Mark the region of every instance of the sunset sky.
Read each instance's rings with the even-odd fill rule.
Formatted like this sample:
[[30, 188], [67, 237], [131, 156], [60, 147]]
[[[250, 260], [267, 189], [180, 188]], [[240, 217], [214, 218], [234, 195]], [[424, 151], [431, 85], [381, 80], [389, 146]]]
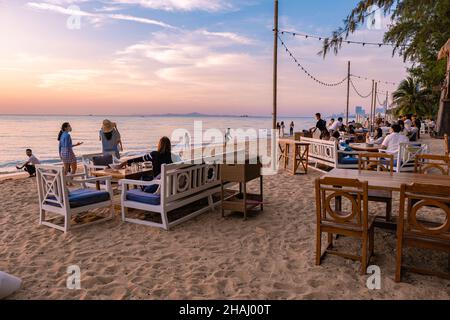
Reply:
[[[120, 0], [98, 1], [81, 0], [13, 1], [0, 0], [0, 114], [126, 114], [187, 113], [271, 115], [272, 101], [273, 0]], [[322, 81], [336, 82], [344, 78], [347, 71], [347, 61], [352, 60], [353, 73], [375, 79], [398, 82], [406, 76], [406, 66], [400, 57], [392, 57], [392, 48], [367, 47], [347, 45], [338, 56], [331, 55], [324, 60], [316, 54], [321, 50], [321, 42], [284, 35], [286, 42], [305, 67]], [[344, 111], [346, 100], [346, 85], [330, 88], [321, 86], [307, 78], [280, 47], [279, 86], [279, 111], [281, 115], [304, 116], [320, 111], [327, 114]], [[316, 1], [280, 0], [280, 29], [327, 36], [339, 26], [358, 0], [320, 0]], [[385, 29], [373, 30], [363, 28], [350, 38], [362, 41], [381, 41]], [[370, 91], [371, 81], [358, 80], [356, 84], [363, 95]], [[352, 92], [351, 106], [371, 104], [369, 99], [360, 99]], [[394, 90], [394, 86], [382, 85], [382, 90]], [[77, 29], [77, 16], [81, 27]]]

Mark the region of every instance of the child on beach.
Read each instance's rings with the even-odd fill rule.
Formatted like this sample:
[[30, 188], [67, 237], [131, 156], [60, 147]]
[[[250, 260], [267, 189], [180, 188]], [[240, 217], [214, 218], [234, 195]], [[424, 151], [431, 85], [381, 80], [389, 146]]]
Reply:
[[37, 157], [34, 156], [31, 149], [27, 149], [26, 152], [27, 157], [28, 155], [28, 159], [25, 163], [20, 166], [19, 165], [15, 167], [19, 170], [23, 170], [29, 173], [30, 178], [31, 177], [35, 176], [36, 170], [36, 165], [40, 164], [40, 162]]

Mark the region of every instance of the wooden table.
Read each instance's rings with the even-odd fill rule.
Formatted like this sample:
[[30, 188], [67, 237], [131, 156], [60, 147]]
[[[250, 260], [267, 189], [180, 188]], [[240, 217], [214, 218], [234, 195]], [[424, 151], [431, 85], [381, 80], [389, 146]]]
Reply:
[[361, 181], [367, 181], [369, 185], [369, 189], [380, 190], [386, 190], [395, 192], [399, 192], [402, 184], [410, 184], [414, 183], [423, 184], [441, 185], [450, 187], [450, 176], [430, 175], [411, 173], [395, 173], [392, 175], [388, 172], [364, 171], [341, 169], [335, 169], [325, 175], [322, 177], [335, 178], [357, 179]]
[[[146, 168], [136, 171], [132, 171], [132, 170], [128, 168], [129, 169], [108, 169], [93, 171], [91, 174], [96, 177], [100, 177], [111, 176], [114, 181], [118, 181], [124, 179], [136, 180], [140, 180], [143, 176], [148, 175], [152, 175], [153, 173], [153, 169], [151, 168]], [[98, 181], [97, 184], [97, 189], [101, 189]]]
[[[308, 170], [309, 154], [309, 148], [310, 144], [295, 140], [287, 139], [279, 139], [279, 147], [281, 154], [279, 158], [279, 161], [283, 160], [284, 166], [283, 164], [284, 169], [293, 175], [297, 174], [299, 167], [302, 166], [305, 174], [307, 174]], [[290, 160], [291, 162], [291, 166], [292, 167], [288, 168]]]
[[[221, 192], [221, 205], [222, 217], [225, 217], [225, 210], [236, 212], [240, 212], [244, 214], [244, 220], [246, 220], [248, 211], [253, 209], [259, 206], [262, 212], [263, 210], [263, 177], [261, 174], [261, 169], [262, 167], [260, 163], [254, 164], [246, 163], [248, 164], [224, 164], [220, 166]], [[260, 193], [256, 194], [247, 192], [247, 183], [255, 179], [259, 179], [260, 185]], [[239, 184], [239, 190], [238, 192], [231, 190], [225, 190], [225, 185], [231, 182]]]
[[[364, 171], [340, 169], [335, 169], [325, 175], [322, 177], [333, 178], [358, 179], [359, 180], [368, 182], [369, 189], [376, 190], [385, 190], [395, 192], [400, 192], [401, 186], [404, 184], [413, 184], [411, 183], [424, 184], [437, 185], [450, 187], [450, 176], [430, 175], [411, 173], [395, 173], [391, 175], [389, 172]], [[396, 228], [396, 221], [393, 216], [392, 222], [387, 222], [384, 220], [375, 220], [375, 225], [381, 228], [395, 230]]]
[[382, 145], [378, 145], [376, 144], [370, 147], [365, 143], [352, 143], [348, 145], [355, 151], [368, 152], [378, 152], [381, 148], [382, 150]]

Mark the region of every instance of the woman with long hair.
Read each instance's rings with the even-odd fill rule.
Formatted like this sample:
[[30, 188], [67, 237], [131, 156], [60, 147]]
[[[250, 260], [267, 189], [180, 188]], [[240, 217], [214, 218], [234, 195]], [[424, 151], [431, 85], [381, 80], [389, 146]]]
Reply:
[[64, 165], [64, 173], [66, 176], [69, 172], [75, 174], [77, 170], [77, 160], [75, 155], [73, 151], [73, 147], [81, 146], [83, 143], [83, 141], [73, 145], [70, 133], [72, 130], [71, 124], [67, 122], [62, 124], [61, 129], [58, 135], [59, 147], [59, 154], [62, 161]]
[[176, 157], [171, 153], [171, 140], [167, 137], [162, 137], [158, 144], [157, 150], [138, 158], [133, 159], [126, 162], [122, 163], [122, 166], [125, 166], [126, 164], [130, 165], [133, 163], [149, 162], [148, 161], [152, 162], [153, 168], [153, 176], [158, 179], [161, 173], [161, 168], [163, 164], [170, 164], [174, 162], [172, 157]]
[[366, 143], [370, 143], [378, 145], [380, 145], [383, 143], [384, 139], [383, 134], [383, 130], [380, 128], [376, 128], [375, 130], [375, 134], [374, 138], [371, 137], [369, 132], [368, 134], [367, 132]]

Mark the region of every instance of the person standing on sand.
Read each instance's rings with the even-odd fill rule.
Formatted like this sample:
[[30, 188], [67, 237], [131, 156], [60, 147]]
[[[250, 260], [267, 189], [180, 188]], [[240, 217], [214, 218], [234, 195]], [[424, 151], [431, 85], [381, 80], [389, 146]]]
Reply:
[[315, 133], [318, 129], [320, 133], [320, 139], [322, 139], [324, 133], [327, 132], [328, 132], [327, 125], [326, 121], [321, 118], [321, 114], [320, 113], [316, 113], [316, 118], [317, 122], [315, 127], [311, 128], [310, 131], [311, 133]]
[[290, 135], [291, 137], [294, 136], [294, 131], [295, 125], [293, 120], [290, 125]]
[[103, 121], [102, 127], [99, 133], [100, 140], [102, 143], [102, 153], [104, 154], [108, 153], [113, 153], [117, 159], [120, 159], [120, 151], [123, 151], [123, 147], [120, 134], [117, 128], [117, 124], [107, 119]]
[[74, 145], [72, 141], [70, 133], [72, 130], [71, 124], [67, 122], [63, 123], [60, 131], [58, 135], [59, 147], [59, 154], [62, 161], [64, 165], [64, 174], [66, 175], [69, 173], [75, 174], [77, 170], [77, 160], [75, 155], [73, 151], [73, 147], [81, 146], [84, 142], [80, 142]]
[[17, 169], [20, 170], [24, 169], [27, 173], [28, 172], [30, 177], [31, 177], [35, 176], [36, 170], [35, 164], [36, 165], [40, 164], [40, 162], [33, 154], [31, 149], [27, 149], [26, 151], [26, 155], [27, 155], [29, 159], [22, 165], [20, 166], [16, 166]]
[[232, 137], [231, 134], [231, 129], [229, 128], [227, 128], [227, 130], [225, 134], [225, 145], [230, 141]]
[[280, 137], [283, 138], [284, 138], [285, 134], [285, 125], [284, 121], [282, 121], [280, 127], [280, 131], [281, 129], [280, 133]]

